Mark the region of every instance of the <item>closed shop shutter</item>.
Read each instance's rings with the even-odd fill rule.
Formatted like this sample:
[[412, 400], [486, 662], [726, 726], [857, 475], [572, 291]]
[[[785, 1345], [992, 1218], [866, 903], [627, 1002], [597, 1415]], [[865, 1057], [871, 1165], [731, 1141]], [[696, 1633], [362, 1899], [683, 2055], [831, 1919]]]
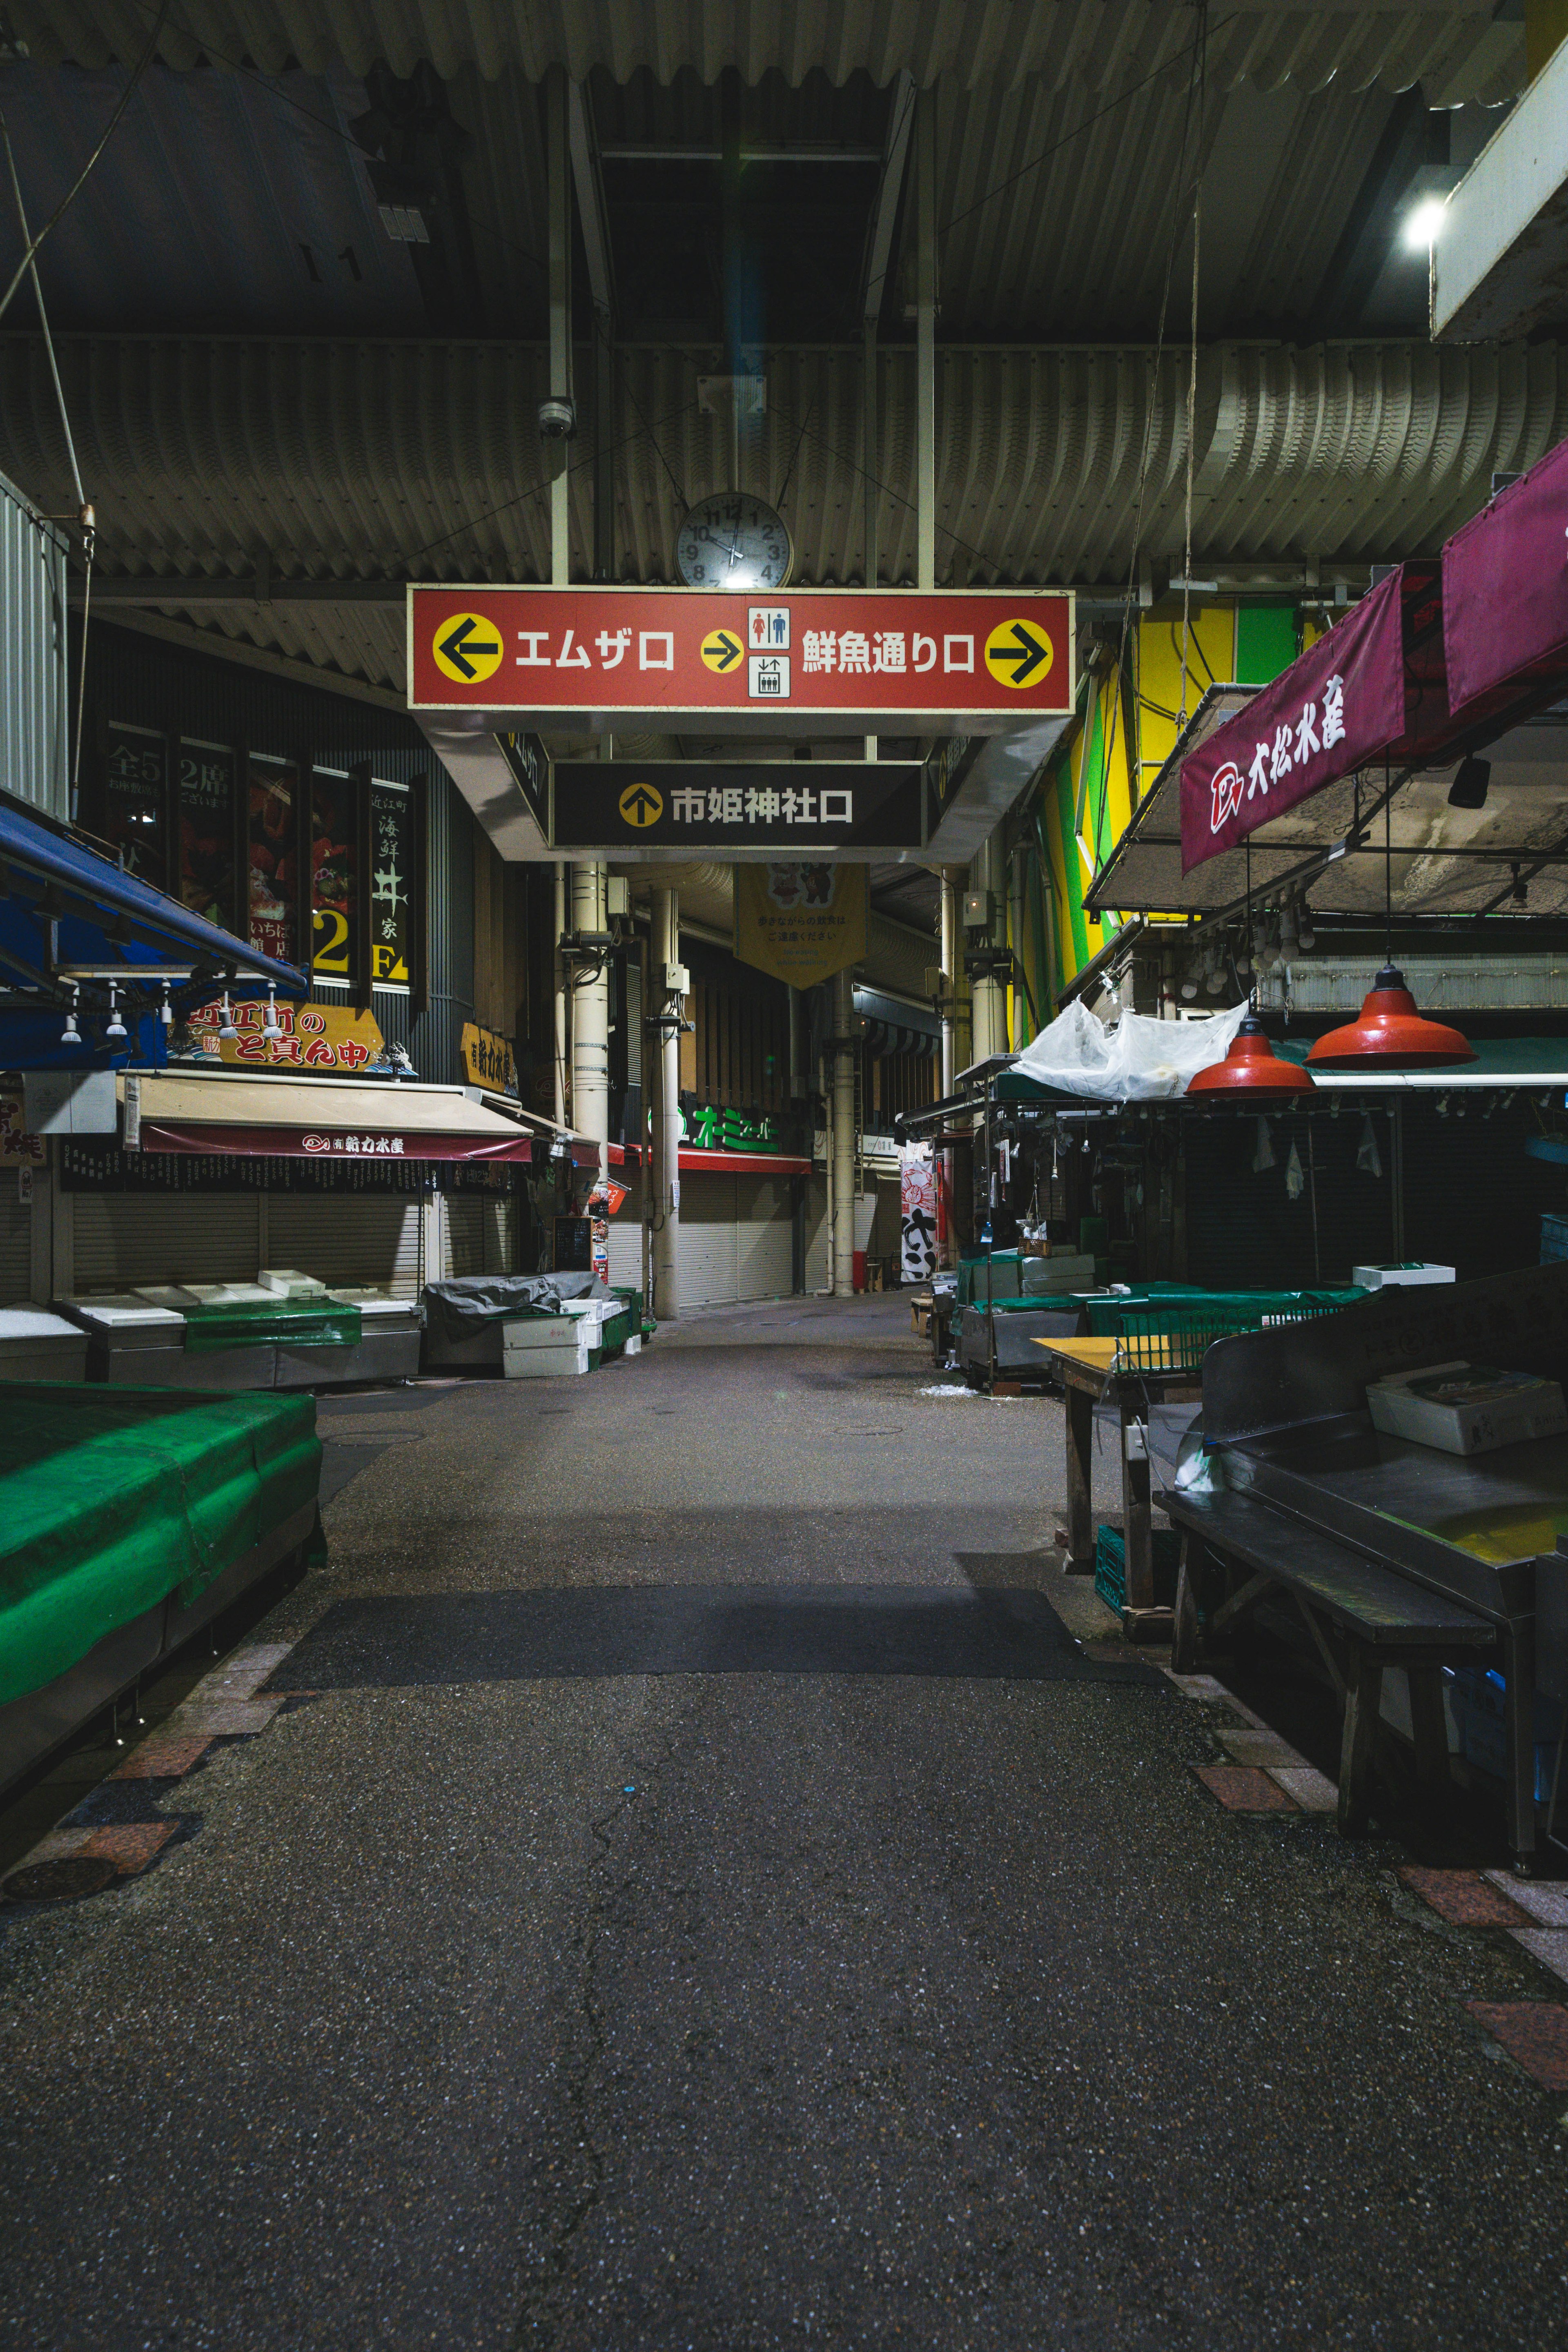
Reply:
[[680, 1181], [679, 1232], [678, 1249], [679, 1290], [681, 1307], [733, 1302], [737, 1298], [736, 1178], [706, 1171], [683, 1175]]
[[640, 1174], [627, 1176], [627, 1197], [609, 1222], [609, 1276], [612, 1286], [629, 1286], [640, 1292], [643, 1281], [642, 1233], [642, 1193]]
[[166, 1194], [146, 1196], [77, 1192], [73, 1197], [74, 1289], [83, 1292], [171, 1283], [254, 1281], [258, 1265], [259, 1225], [258, 1195]]
[[416, 1296], [419, 1284], [420, 1201], [417, 1196], [370, 1197], [362, 1194], [350, 1197], [270, 1196], [268, 1202], [268, 1262], [271, 1267], [302, 1272], [331, 1286], [380, 1287], [404, 1297]]
[[513, 1231], [514, 1203], [510, 1198], [445, 1195], [442, 1199], [443, 1278], [511, 1272], [514, 1265]]
[[[0, 1170], [0, 1306], [27, 1303], [31, 1278], [31, 1205], [23, 1203], [18, 1197], [15, 1170]], [[40, 1184], [47, 1181], [46, 1171], [38, 1171], [33, 1180]]]
[[793, 1294], [793, 1231], [789, 1179], [777, 1176], [746, 1178], [737, 1177], [737, 1297], [741, 1299], [784, 1297]]
[[806, 1179], [805, 1223], [806, 1238], [805, 1284], [806, 1293], [825, 1289], [827, 1279], [829, 1226], [826, 1213], [826, 1182], [825, 1175], [814, 1174]]

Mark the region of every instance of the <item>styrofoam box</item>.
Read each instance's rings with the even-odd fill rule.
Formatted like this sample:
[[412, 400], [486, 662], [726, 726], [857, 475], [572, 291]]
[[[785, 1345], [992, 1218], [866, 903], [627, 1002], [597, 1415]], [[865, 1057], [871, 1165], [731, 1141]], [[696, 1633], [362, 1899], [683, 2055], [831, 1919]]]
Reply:
[[545, 1350], [558, 1349], [568, 1352], [592, 1346], [595, 1336], [577, 1320], [553, 1317], [505, 1321], [501, 1326], [503, 1350]]
[[84, 1328], [56, 1313], [35, 1307], [0, 1309], [0, 1380], [23, 1381], [32, 1379], [72, 1382], [86, 1381], [88, 1336]]
[[258, 1285], [267, 1292], [287, 1297], [325, 1296], [326, 1286], [322, 1281], [299, 1271], [290, 1269], [261, 1269], [258, 1276]]
[[1353, 1285], [1371, 1291], [1387, 1287], [1455, 1283], [1456, 1269], [1433, 1263], [1400, 1262], [1354, 1266], [1352, 1277]]
[[[1568, 1407], [1557, 1381], [1474, 1367], [1460, 1361], [1420, 1368], [1404, 1375], [1369, 1383], [1365, 1394], [1373, 1426], [1380, 1432], [1454, 1454], [1469, 1455], [1568, 1431]], [[1432, 1383], [1447, 1376], [1459, 1385], [1468, 1374], [1474, 1393], [1446, 1398], [1415, 1393], [1411, 1382]]]
[[60, 1312], [89, 1333], [119, 1349], [153, 1349], [183, 1348], [185, 1318], [172, 1308], [154, 1306], [132, 1293], [71, 1297], [58, 1302]]
[[575, 1376], [585, 1374], [591, 1370], [590, 1349], [584, 1346], [541, 1349], [503, 1349], [502, 1375], [507, 1379]]
[[275, 1305], [278, 1294], [256, 1283], [231, 1282], [216, 1284], [192, 1284], [187, 1286], [192, 1296], [205, 1306]]

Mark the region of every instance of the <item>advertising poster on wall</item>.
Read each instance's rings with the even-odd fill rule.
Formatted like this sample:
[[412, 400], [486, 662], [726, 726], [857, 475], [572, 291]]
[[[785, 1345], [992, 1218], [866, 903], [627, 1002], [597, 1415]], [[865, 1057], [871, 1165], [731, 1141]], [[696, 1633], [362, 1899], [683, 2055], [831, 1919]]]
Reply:
[[249, 944], [267, 955], [286, 962], [297, 962], [295, 908], [298, 886], [296, 798], [299, 774], [293, 762], [254, 756], [249, 761], [247, 845], [247, 929]]
[[905, 1144], [900, 1150], [900, 1276], [903, 1286], [919, 1286], [930, 1280], [936, 1270], [938, 1230], [937, 1181], [932, 1147], [929, 1143]]
[[737, 959], [797, 988], [809, 988], [864, 957], [867, 951], [868, 878], [866, 867], [823, 861], [737, 865], [734, 870], [735, 952]]

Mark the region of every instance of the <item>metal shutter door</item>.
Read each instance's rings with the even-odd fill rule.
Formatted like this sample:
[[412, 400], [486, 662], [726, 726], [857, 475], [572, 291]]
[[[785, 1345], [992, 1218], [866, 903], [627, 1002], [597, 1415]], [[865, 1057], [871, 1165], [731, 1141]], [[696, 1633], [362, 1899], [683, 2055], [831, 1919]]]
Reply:
[[487, 1204], [481, 1200], [447, 1195], [442, 1198], [443, 1252], [443, 1279], [485, 1273], [485, 1212]]
[[814, 1174], [806, 1179], [805, 1223], [805, 1286], [807, 1293], [826, 1288], [827, 1278], [829, 1225], [826, 1213], [826, 1176]]
[[732, 1176], [706, 1172], [687, 1174], [681, 1178], [678, 1255], [679, 1292], [681, 1307], [734, 1302], [737, 1297], [736, 1181]]
[[[0, 1169], [0, 1307], [28, 1303], [31, 1282], [31, 1205], [19, 1201], [14, 1171]], [[34, 1181], [41, 1184], [47, 1181], [47, 1171], [35, 1171]]]
[[793, 1234], [788, 1181], [781, 1177], [737, 1177], [737, 1296], [742, 1300], [789, 1297], [793, 1292]]
[[612, 1286], [631, 1287], [641, 1293], [643, 1280], [642, 1234], [642, 1190], [640, 1174], [627, 1174], [627, 1197], [617, 1213], [609, 1221], [609, 1276]]
[[74, 1290], [81, 1292], [168, 1283], [254, 1281], [258, 1264], [259, 1224], [258, 1195], [169, 1195], [142, 1196], [77, 1192], [73, 1197]]
[[333, 1286], [378, 1287], [410, 1297], [418, 1292], [421, 1203], [418, 1195], [379, 1197], [359, 1196], [268, 1196], [268, 1264], [274, 1268], [299, 1271]]

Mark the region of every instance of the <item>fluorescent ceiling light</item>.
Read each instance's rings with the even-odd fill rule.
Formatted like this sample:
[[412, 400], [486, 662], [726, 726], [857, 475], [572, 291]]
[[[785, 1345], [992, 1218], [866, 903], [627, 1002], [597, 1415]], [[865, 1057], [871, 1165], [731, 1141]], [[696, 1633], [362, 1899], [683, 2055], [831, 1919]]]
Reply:
[[1446, 199], [1433, 197], [1418, 203], [1405, 219], [1403, 234], [1405, 245], [1412, 248], [1429, 247], [1436, 240], [1442, 227], [1446, 213]]

